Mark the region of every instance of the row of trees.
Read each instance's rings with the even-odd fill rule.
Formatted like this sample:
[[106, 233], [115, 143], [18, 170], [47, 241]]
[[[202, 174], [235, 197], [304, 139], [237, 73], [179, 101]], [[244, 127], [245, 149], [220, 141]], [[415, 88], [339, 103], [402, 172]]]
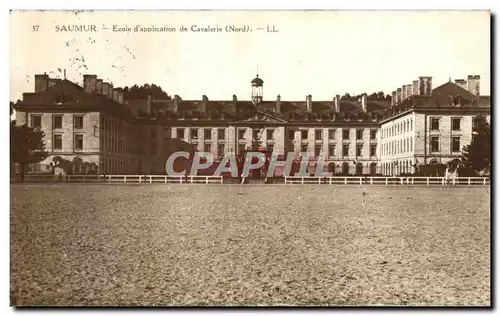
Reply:
[[164, 91], [163, 91], [161, 87], [154, 84], [145, 84], [140, 86], [136, 85], [129, 87], [127, 86], [123, 88], [123, 92], [124, 100], [128, 100], [147, 99], [150, 94], [154, 99], [163, 100], [169, 100], [172, 98]]

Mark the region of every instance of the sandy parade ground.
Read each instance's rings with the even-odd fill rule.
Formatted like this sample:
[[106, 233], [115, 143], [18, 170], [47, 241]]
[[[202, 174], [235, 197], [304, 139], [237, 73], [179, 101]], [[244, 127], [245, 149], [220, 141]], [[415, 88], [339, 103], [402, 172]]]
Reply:
[[12, 184], [11, 189], [11, 303], [18, 306], [39, 305], [296, 305], [490, 305], [490, 187], [417, 187], [286, 185], [84, 185]]

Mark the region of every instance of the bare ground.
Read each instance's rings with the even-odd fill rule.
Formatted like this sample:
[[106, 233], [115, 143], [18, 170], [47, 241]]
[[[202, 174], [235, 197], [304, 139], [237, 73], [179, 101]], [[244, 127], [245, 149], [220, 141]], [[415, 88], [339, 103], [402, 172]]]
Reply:
[[462, 188], [436, 187], [365, 187], [365, 195], [360, 187], [316, 186], [142, 185], [11, 185], [11, 303], [18, 306], [51, 305], [279, 305], [490, 305], [490, 187]]

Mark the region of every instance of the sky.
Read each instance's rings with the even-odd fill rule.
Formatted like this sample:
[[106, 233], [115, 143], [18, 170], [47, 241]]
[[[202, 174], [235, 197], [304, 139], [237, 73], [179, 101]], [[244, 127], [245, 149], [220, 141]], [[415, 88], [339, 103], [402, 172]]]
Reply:
[[[230, 100], [235, 93], [240, 100], [249, 100], [251, 95], [250, 82], [258, 72], [264, 83], [264, 100], [275, 100], [278, 94], [285, 100], [303, 100], [310, 94], [313, 100], [332, 100], [336, 94], [355, 94], [383, 91], [387, 94], [421, 76], [433, 76], [433, 87], [455, 79], [465, 78], [469, 75], [481, 75], [481, 95], [490, 95], [490, 13], [486, 11], [105, 11], [85, 12], [43, 11], [11, 12], [10, 51], [10, 97], [12, 101], [22, 98], [22, 92], [34, 92], [34, 75], [45, 73], [61, 79], [66, 68], [66, 79], [82, 84], [83, 73], [94, 74], [117, 87], [136, 84], [153, 83], [159, 85], [170, 95], [178, 95], [185, 99], [199, 99], [206, 94], [210, 100]], [[247, 26], [253, 30], [247, 33], [221, 32], [191, 32], [192, 25], [200, 27]], [[96, 25], [97, 32], [56, 32], [56, 27], [75, 25]], [[176, 32], [133, 32], [136, 25], [176, 28]], [[113, 25], [132, 28], [131, 32], [113, 32]], [[181, 25], [187, 27], [190, 32], [180, 32]], [[279, 32], [267, 32], [267, 28], [277, 30]]]

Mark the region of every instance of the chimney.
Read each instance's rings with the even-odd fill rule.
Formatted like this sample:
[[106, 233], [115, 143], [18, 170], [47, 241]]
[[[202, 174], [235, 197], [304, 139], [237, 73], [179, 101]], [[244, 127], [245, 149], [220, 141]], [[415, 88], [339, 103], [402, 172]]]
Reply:
[[178, 112], [179, 104], [181, 100], [181, 99], [178, 95], [174, 95], [174, 109], [173, 109], [176, 114]]
[[148, 94], [147, 103], [147, 113], [150, 114], [152, 113], [152, 94], [150, 93]]
[[97, 79], [96, 82], [96, 89], [98, 94], [103, 94], [103, 89], [102, 85], [103, 81], [102, 79]]
[[404, 85], [402, 86], [401, 95], [401, 101], [405, 100], [407, 98], [406, 91], [406, 85]]
[[207, 99], [209, 98], [205, 95], [202, 96], [202, 101], [201, 101], [199, 109], [200, 109], [200, 112], [205, 114], [206, 112], [209, 99]]
[[102, 94], [109, 98], [109, 83], [105, 82], [102, 82]]
[[124, 95], [122, 90], [120, 88], [118, 91], [118, 103], [123, 104], [124, 104]]
[[412, 84], [407, 84], [406, 87], [407, 91], [406, 92], [406, 97], [409, 98], [413, 95], [413, 88]]
[[365, 93], [363, 93], [361, 97], [361, 102], [362, 108], [364, 112], [367, 112], [367, 94]]
[[396, 101], [397, 95], [396, 91], [392, 91], [391, 98], [391, 106], [395, 106], [396, 105]]
[[420, 92], [419, 87], [419, 80], [414, 80], [412, 81], [413, 85], [413, 95], [417, 95], [421, 94], [418, 92]]
[[43, 74], [41, 74], [35, 75], [35, 93], [39, 93], [44, 91], [48, 89], [49, 76], [45, 73]]
[[281, 113], [281, 96], [279, 95], [277, 95], [276, 104], [276, 111], [277, 113]]
[[400, 103], [401, 101], [401, 88], [397, 88], [396, 93], [396, 105]]
[[233, 102], [237, 102], [237, 97], [234, 93], [232, 97]]
[[306, 102], [307, 110], [308, 112], [312, 112], [312, 95], [307, 95], [306, 98]]
[[340, 113], [340, 95], [336, 95], [334, 99], [335, 112], [338, 113]]
[[467, 83], [468, 82], [464, 79], [456, 79], [455, 78], [454, 83], [465, 90], [468, 90]]
[[119, 101], [119, 97], [120, 89], [118, 88], [114, 88], [113, 91], [113, 100], [118, 103], [120, 103]]
[[85, 74], [83, 77], [83, 83], [85, 92], [90, 93], [95, 93], [97, 90], [96, 84], [97, 82], [97, 75], [93, 75]]
[[109, 83], [108, 93], [108, 97], [112, 100], [114, 99], [113, 95], [114, 95], [113, 89], [114, 91], [113, 84], [111, 83]]
[[471, 93], [477, 96], [481, 95], [480, 94], [480, 76], [478, 75], [469, 75], [468, 77], [467, 86], [467, 90]]
[[420, 77], [419, 78], [419, 94], [422, 95], [426, 96], [430, 96], [432, 92], [432, 77], [424, 76]]

